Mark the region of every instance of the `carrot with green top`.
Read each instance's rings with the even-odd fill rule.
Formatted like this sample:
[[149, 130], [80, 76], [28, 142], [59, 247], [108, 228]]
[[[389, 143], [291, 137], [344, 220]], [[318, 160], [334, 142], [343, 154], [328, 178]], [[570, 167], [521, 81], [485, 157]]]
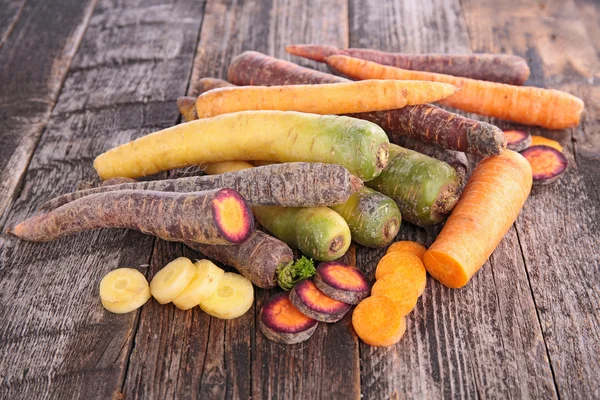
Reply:
[[[405, 136], [437, 144], [445, 148], [483, 156], [499, 154], [506, 148], [506, 142], [502, 131], [493, 125], [484, 122], [473, 120], [428, 104], [409, 106], [400, 109], [353, 114], [351, 116], [373, 122], [386, 130], [391, 142], [396, 143], [397, 138]], [[290, 62], [278, 59], [256, 52], [247, 51], [233, 59], [228, 71], [228, 80], [237, 85], [252, 85], [265, 86], [299, 84], [314, 84], [348, 82], [347, 79], [296, 65]]]
[[205, 163], [235, 160], [262, 160], [284, 162], [298, 161], [337, 164], [344, 166], [353, 174], [365, 181], [375, 178], [387, 164], [389, 141], [384, 131], [373, 123], [344, 116], [320, 115], [287, 111], [244, 111], [183, 123], [145, 136], [112, 149], [98, 156], [94, 161], [94, 167], [101, 178], [124, 177], [135, 178], [154, 174], [162, 171]]
[[256, 286], [266, 289], [276, 287], [278, 282], [278, 270], [283, 267], [294, 263], [292, 249], [281, 241], [261, 231], [255, 230], [248, 239], [241, 243], [236, 245], [225, 246], [204, 244], [186, 241], [187, 246], [200, 252], [206, 256], [225, 264], [233, 267]]
[[515, 221], [529, 194], [532, 186], [532, 170], [527, 160], [515, 152], [508, 150], [501, 155], [487, 158], [477, 165], [466, 186], [459, 202], [446, 222], [440, 234], [424, 255], [423, 260], [427, 271], [436, 279], [446, 286], [453, 288], [463, 287], [483, 265], [498, 245]]
[[219, 189], [210, 191], [190, 193], [180, 193], [134, 190], [121, 190], [95, 194], [81, 198], [66, 204], [46, 214], [32, 217], [9, 229], [8, 232], [24, 240], [39, 242], [55, 240], [75, 233], [102, 228], [128, 228], [151, 234], [168, 241], [187, 241], [210, 244], [227, 245], [241, 243], [249, 237], [254, 228], [254, 219], [251, 209], [243, 197], [237, 192], [231, 189]]
[[211, 90], [200, 95], [196, 102], [196, 111], [199, 118], [208, 118], [218, 115], [242, 111], [257, 110], [269, 110], [296, 111], [317, 114], [343, 114], [385, 110], [437, 101], [455, 94], [457, 89], [452, 85], [418, 81], [374, 80], [366, 80], [358, 82], [347, 82], [331, 84], [311, 85], [227, 87]]
[[290, 45], [285, 47], [288, 53], [320, 62], [325, 62], [326, 58], [333, 55], [344, 55], [409, 70], [426, 71], [514, 85], [521, 85], [529, 78], [530, 71], [526, 61], [518, 56], [507, 54], [487, 54], [483, 53], [469, 54], [416, 54], [392, 53], [369, 49], [356, 48], [340, 49], [332, 46], [314, 45]]
[[533, 87], [523, 87], [428, 72], [412, 71], [384, 65], [351, 57], [335, 55], [327, 58], [327, 62], [330, 67], [339, 72], [355, 79], [383, 79], [420, 80], [450, 83], [461, 89], [456, 94], [439, 102], [441, 104], [470, 112], [517, 122], [528, 125], [535, 125], [550, 129], [564, 129], [578, 125], [584, 104], [582, 100], [568, 93], [556, 90]]

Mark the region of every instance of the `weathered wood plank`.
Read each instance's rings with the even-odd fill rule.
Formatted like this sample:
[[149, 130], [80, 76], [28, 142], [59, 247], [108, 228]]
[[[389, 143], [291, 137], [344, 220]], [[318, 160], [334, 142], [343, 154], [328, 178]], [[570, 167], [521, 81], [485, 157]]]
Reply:
[[[18, 187], [36, 145], [49, 117], [72, 59], [87, 25], [96, 0], [55, 2], [33, 0], [28, 2], [19, 10], [19, 1], [7, 7], [0, 18], [0, 25], [3, 37], [11, 33], [11, 39], [4, 43], [0, 40], [0, 105], [2, 112], [0, 116], [0, 201], [0, 229], [4, 225], [9, 207], [18, 191]], [[3, 20], [7, 25], [3, 26]]]
[[[0, 374], [3, 378], [0, 398], [108, 398], [121, 391], [140, 313], [115, 315], [103, 310], [98, 298], [98, 284], [103, 275], [116, 267], [137, 267], [144, 272], [151, 260], [154, 238], [136, 232], [123, 230], [104, 230], [78, 235], [55, 242], [42, 244], [25, 243], [4, 235], [0, 237], [0, 343]], [[73, 63], [74, 71], [69, 73], [46, 130], [40, 141], [23, 181], [23, 187], [8, 216], [8, 223], [12, 224], [31, 215], [42, 200], [73, 189], [79, 181], [96, 178], [91, 163], [95, 156], [116, 144], [174, 124], [178, 120], [175, 98], [185, 90], [191, 69], [202, 12], [194, 1], [140, 0], [122, 2], [103, 0], [98, 5]], [[132, 26], [141, 32], [133, 36]], [[121, 56], [110, 52], [119, 48]], [[154, 49], [178, 49], [161, 52]], [[140, 48], [153, 53], [145, 55]]]
[[599, 56], [600, 56], [600, 8], [597, 1], [591, 0], [575, 0], [575, 4], [579, 10], [579, 14], [584, 24], [591, 42], [595, 47]]
[[[598, 251], [600, 236], [597, 225], [600, 206], [597, 179], [600, 169], [600, 136], [598, 132], [600, 89], [597, 80], [600, 64], [597, 53], [589, 38], [577, 8], [572, 1], [555, 1], [546, 3], [544, 8], [538, 7], [536, 2], [504, 2], [505, 11], [500, 13], [495, 2], [479, 2], [464, 1], [470, 32], [478, 38], [479, 49], [487, 51], [493, 42], [503, 41], [509, 51], [521, 51], [525, 48], [533, 67], [534, 83], [568, 91], [582, 97], [586, 103], [586, 111], [581, 125], [573, 130], [556, 131], [528, 128], [532, 133], [552, 137], [563, 143], [570, 167], [564, 177], [552, 185], [534, 188], [516, 224], [519, 239], [558, 393], [563, 398], [594, 398], [600, 396], [596, 377], [600, 374], [600, 321], [598, 309], [600, 298], [596, 283], [600, 278]], [[486, 24], [480, 22], [492, 15], [496, 16]], [[508, 3], [520, 5], [511, 11]], [[527, 9], [536, 9], [535, 15], [531, 14]]]
[[[361, 344], [362, 366], [362, 385], [364, 398], [381, 398], [391, 396], [425, 398], [529, 397], [556, 398], [552, 377], [515, 230], [511, 230], [491, 259], [466, 287], [460, 290], [447, 289], [430, 277], [427, 288], [416, 308], [407, 318], [407, 333], [397, 346], [385, 349], [374, 348]], [[426, 52], [470, 52], [471, 43], [459, 1], [445, 2], [435, 1], [393, 2], [351, 2], [350, 46], [371, 47], [389, 51]], [[416, 240], [429, 245], [435, 237], [435, 231], [429, 232], [404, 224], [397, 238]], [[359, 251], [359, 263], [372, 273], [383, 252], [366, 251]]]
[[0, 2], [0, 50], [12, 31], [22, 13], [24, 6], [26, 2], [25, 0], [13, 1], [15, 0], [4, 0]]
[[[134, 397], [161, 397], [174, 394], [202, 398], [318, 398], [331, 397], [358, 398], [359, 392], [358, 341], [350, 328], [350, 314], [340, 323], [320, 326], [311, 340], [300, 345], [290, 347], [267, 341], [257, 328], [256, 319], [261, 306], [274, 291], [256, 289], [256, 300], [253, 309], [239, 319], [224, 321], [209, 317], [197, 309], [185, 312], [161, 306], [151, 318], [143, 316], [123, 392]], [[262, 3], [209, 0], [206, 5], [200, 38], [191, 81], [208, 76], [225, 78], [230, 59], [244, 50], [256, 50], [291, 60], [284, 50], [284, 46], [291, 42], [323, 43], [347, 46], [347, 9], [344, 0], [329, 5], [326, 11], [316, 2], [284, 0]], [[155, 363], [158, 349], [176, 347], [183, 341], [189, 344], [188, 357], [177, 358], [184, 373], [177, 375], [167, 370], [167, 366]], [[168, 251], [160, 249], [154, 252], [159, 256], [150, 268], [155, 271], [178, 254], [176, 249]], [[181, 329], [152, 329], [152, 320], [172, 319]], [[191, 328], [179, 321], [192, 319], [200, 327]], [[305, 65], [317, 66], [306, 61]], [[188, 253], [200, 257], [200, 253]]]

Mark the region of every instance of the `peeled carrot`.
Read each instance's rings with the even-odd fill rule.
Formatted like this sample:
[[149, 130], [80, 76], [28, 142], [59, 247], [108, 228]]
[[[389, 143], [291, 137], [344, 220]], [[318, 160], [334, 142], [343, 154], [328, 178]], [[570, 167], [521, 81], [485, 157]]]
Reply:
[[[375, 123], [384, 129], [392, 142], [397, 144], [397, 138], [405, 136], [437, 144], [445, 148], [466, 152], [477, 155], [486, 156], [500, 154], [506, 147], [506, 141], [502, 132], [499, 128], [491, 124], [467, 118], [428, 104], [409, 106], [394, 110], [352, 114], [356, 118], [365, 119]], [[299, 84], [314, 84], [348, 82], [345, 78], [306, 68], [287, 61], [271, 57], [257, 52], [247, 51], [237, 56], [233, 59], [228, 71], [228, 80], [237, 85], [261, 85], [265, 86]]]
[[531, 140], [529, 146], [533, 146], [542, 145], [546, 146], [551, 147], [561, 152], [563, 151], [563, 148], [561, 144], [556, 141], [553, 140], [542, 136], [537, 136], [533, 135], [532, 137], [531, 135]]
[[264, 86], [225, 87], [208, 91], [199, 96], [196, 102], [196, 111], [199, 118], [208, 118], [223, 114], [243, 111], [264, 110], [296, 111], [317, 114], [342, 114], [386, 110], [405, 107], [407, 105], [423, 104], [440, 100], [456, 93], [456, 89], [453, 85], [419, 81], [375, 80], [366, 80], [358, 82], [348, 82], [318, 85]]
[[393, 253], [386, 254], [378, 263], [376, 270], [376, 279], [378, 280], [389, 274], [397, 274], [410, 283], [416, 288], [419, 297], [424, 292], [426, 285], [426, 270], [420, 258], [413, 253], [405, 252], [391, 252]]
[[387, 254], [394, 252], [407, 252], [412, 253], [418, 257], [422, 260], [424, 254], [427, 250], [425, 246], [417, 242], [411, 241], [397, 241], [399, 242], [392, 243], [387, 250]]
[[515, 221], [529, 194], [532, 186], [532, 170], [526, 159], [516, 152], [507, 149], [501, 156], [488, 157], [479, 163], [470, 178], [459, 201], [436, 240], [424, 255], [424, 263], [427, 270], [433, 277], [448, 287], [457, 288], [464, 286], [486, 261]]
[[355, 309], [352, 316], [352, 324], [358, 336], [366, 343], [372, 346], [389, 346], [398, 342], [404, 334], [406, 329], [406, 323], [399, 307], [396, 303], [386, 296], [374, 296], [366, 298]]
[[285, 47], [288, 53], [307, 58], [324, 63], [326, 58], [332, 55], [344, 55], [405, 69], [440, 73], [470, 78], [516, 85], [521, 85], [529, 78], [530, 71], [526, 61], [522, 58], [514, 55], [506, 54], [416, 54], [392, 53], [369, 49], [354, 48], [340, 49], [332, 46], [312, 45], [291, 45]]
[[422, 80], [451, 83], [460, 88], [456, 94], [439, 102], [444, 105], [479, 114], [517, 122], [529, 125], [536, 125], [551, 129], [563, 129], [578, 125], [584, 104], [582, 100], [568, 93], [556, 90], [531, 87], [522, 87], [427, 72], [413, 71], [387, 66], [351, 57], [335, 55], [327, 58], [327, 63], [333, 69], [343, 74], [356, 79], [383, 79]]

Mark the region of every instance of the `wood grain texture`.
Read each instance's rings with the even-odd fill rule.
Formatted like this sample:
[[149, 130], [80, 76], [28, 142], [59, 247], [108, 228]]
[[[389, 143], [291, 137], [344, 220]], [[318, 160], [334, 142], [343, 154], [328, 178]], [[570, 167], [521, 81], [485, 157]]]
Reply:
[[2, 0], [0, 3], [0, 50], [11, 33], [13, 29], [20, 17], [26, 2], [26, 0], [20, 0], [16, 1], [12, 0]]
[[[562, 398], [597, 398], [600, 394], [596, 378], [600, 373], [600, 323], [598, 281], [600, 277], [598, 249], [600, 236], [597, 224], [600, 206], [597, 179], [600, 169], [600, 135], [598, 131], [600, 89], [597, 78], [600, 65], [595, 47], [590, 40], [575, 3], [571, 1], [555, 1], [546, 3], [544, 8], [532, 1], [519, 2], [519, 7], [511, 10], [508, 6], [500, 13], [494, 1], [474, 2], [469, 0], [463, 2], [470, 33], [478, 38], [478, 45], [483, 50], [489, 50], [493, 43], [503, 42], [508, 51], [522, 52], [530, 57], [534, 83], [567, 91], [581, 97], [586, 104], [585, 114], [580, 127], [563, 131], [550, 131], [530, 128], [531, 133], [551, 137], [563, 143], [570, 166], [565, 175], [552, 185], [534, 188], [516, 224], [519, 242], [521, 247], [558, 394]], [[496, 15], [486, 27], [480, 21], [492, 15]], [[536, 9], [536, 16], [525, 10]]]
[[589, 38], [596, 49], [598, 55], [600, 56], [600, 8], [597, 1], [593, 0], [574, 0], [579, 12], [581, 19], [585, 26]]
[[[51, 243], [37, 244], [22, 242], [6, 235], [0, 236], [0, 320], [4, 322], [0, 328], [0, 374], [3, 378], [0, 398], [109, 398], [121, 392], [139, 313], [115, 315], [103, 310], [98, 297], [98, 285], [103, 275], [116, 267], [137, 267], [144, 273], [152, 253], [154, 238], [136, 232], [121, 230], [101, 230], [78, 235]], [[175, 102], [177, 95], [185, 90], [190, 73], [202, 14], [194, 1], [158, 1], [140, 0], [122, 2], [103, 0], [98, 5], [72, 65], [74, 70], [68, 74], [57, 103], [23, 180], [23, 187], [8, 216], [8, 223], [12, 224], [33, 214], [42, 200], [74, 189], [78, 181], [94, 179], [92, 161], [95, 156], [116, 144], [174, 124], [178, 118]], [[144, 48], [176, 48], [177, 52], [152, 57], [152, 61], [139, 60], [135, 51]], [[122, 56], [113, 55], [113, 61], [106, 62], [106, 55], [114, 48], [120, 49]], [[131, 35], [131, 25], [142, 31], [139, 36]], [[151, 23], [145, 23], [144, 16], [152, 16]], [[37, 76], [37, 84], [44, 84], [42, 77]]]
[[6, 6], [0, 15], [0, 63], [0, 128], [0, 221], [0, 230], [6, 220], [8, 208], [13, 201], [33, 152], [47, 122], [70, 64], [88, 23], [96, 0], [53, 2], [33, 0], [23, 4], [16, 2]]
[[[535, 308], [515, 231], [512, 228], [491, 259], [463, 290], [447, 289], [429, 277], [427, 287], [416, 308], [407, 318], [407, 333], [396, 346], [382, 349], [361, 345], [363, 395], [367, 398], [402, 397], [408, 392], [412, 397], [423, 398], [532, 397], [555, 398], [553, 381]], [[351, 2], [351, 46], [377, 48], [385, 51], [436, 52], [470, 52], [470, 40], [460, 2], [433, 1], [413, 2]], [[425, 231], [404, 223], [397, 240], [415, 240], [430, 246], [437, 233], [437, 229]], [[371, 274], [384, 251], [359, 250], [359, 261]], [[380, 25], [387, 27], [381, 32]]]

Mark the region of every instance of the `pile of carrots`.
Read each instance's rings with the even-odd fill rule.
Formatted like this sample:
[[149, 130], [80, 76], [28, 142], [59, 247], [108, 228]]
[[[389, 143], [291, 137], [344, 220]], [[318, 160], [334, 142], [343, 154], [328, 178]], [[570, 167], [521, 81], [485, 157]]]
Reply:
[[[565, 129], [578, 125], [584, 105], [580, 99], [562, 91], [522, 86], [530, 74], [525, 60], [513, 55], [410, 55], [363, 49], [339, 49], [330, 46], [288, 45], [288, 53], [326, 63], [334, 71], [357, 81], [307, 68], [255, 52], [245, 52], [232, 59], [227, 80], [203, 78], [194, 85], [197, 97], [179, 97], [177, 104], [186, 122], [136, 139], [99, 154], [93, 165], [104, 185], [51, 198], [40, 207], [41, 213], [10, 228], [9, 233], [28, 241], [49, 241], [87, 230], [102, 228], [129, 228], [188, 245], [220, 263], [234, 267], [242, 275], [225, 273], [210, 261], [175, 260], [157, 273], [149, 286], [144, 276], [129, 268], [110, 272], [100, 284], [102, 303], [107, 310], [120, 313], [135, 310], [153, 296], [161, 303], [173, 302], [181, 310], [199, 306], [209, 314], [222, 318], [236, 318], [248, 311], [254, 299], [252, 285], [267, 289], [279, 286], [285, 289], [264, 303], [259, 320], [260, 331], [271, 340], [291, 344], [309, 339], [320, 322], [337, 322], [356, 304], [351, 321], [358, 336], [373, 347], [397, 344], [407, 328], [405, 319], [425, 289], [428, 274], [450, 288], [463, 288], [487, 260], [516, 219], [534, 184], [550, 184], [568, 169], [560, 143], [522, 130], [503, 131], [493, 124], [465, 117], [429, 103], [435, 103], [472, 113], [550, 129]], [[336, 261], [348, 251], [352, 240], [365, 247], [390, 247], [378, 264], [373, 286], [359, 269]], [[393, 242], [403, 221], [424, 227], [446, 223], [429, 249], [415, 242]], [[200, 165], [204, 175], [166, 180], [136, 180], [159, 172]], [[294, 259], [294, 249], [310, 258]], [[479, 161], [473, 170], [466, 154]], [[315, 269], [312, 259], [322, 261]]]

